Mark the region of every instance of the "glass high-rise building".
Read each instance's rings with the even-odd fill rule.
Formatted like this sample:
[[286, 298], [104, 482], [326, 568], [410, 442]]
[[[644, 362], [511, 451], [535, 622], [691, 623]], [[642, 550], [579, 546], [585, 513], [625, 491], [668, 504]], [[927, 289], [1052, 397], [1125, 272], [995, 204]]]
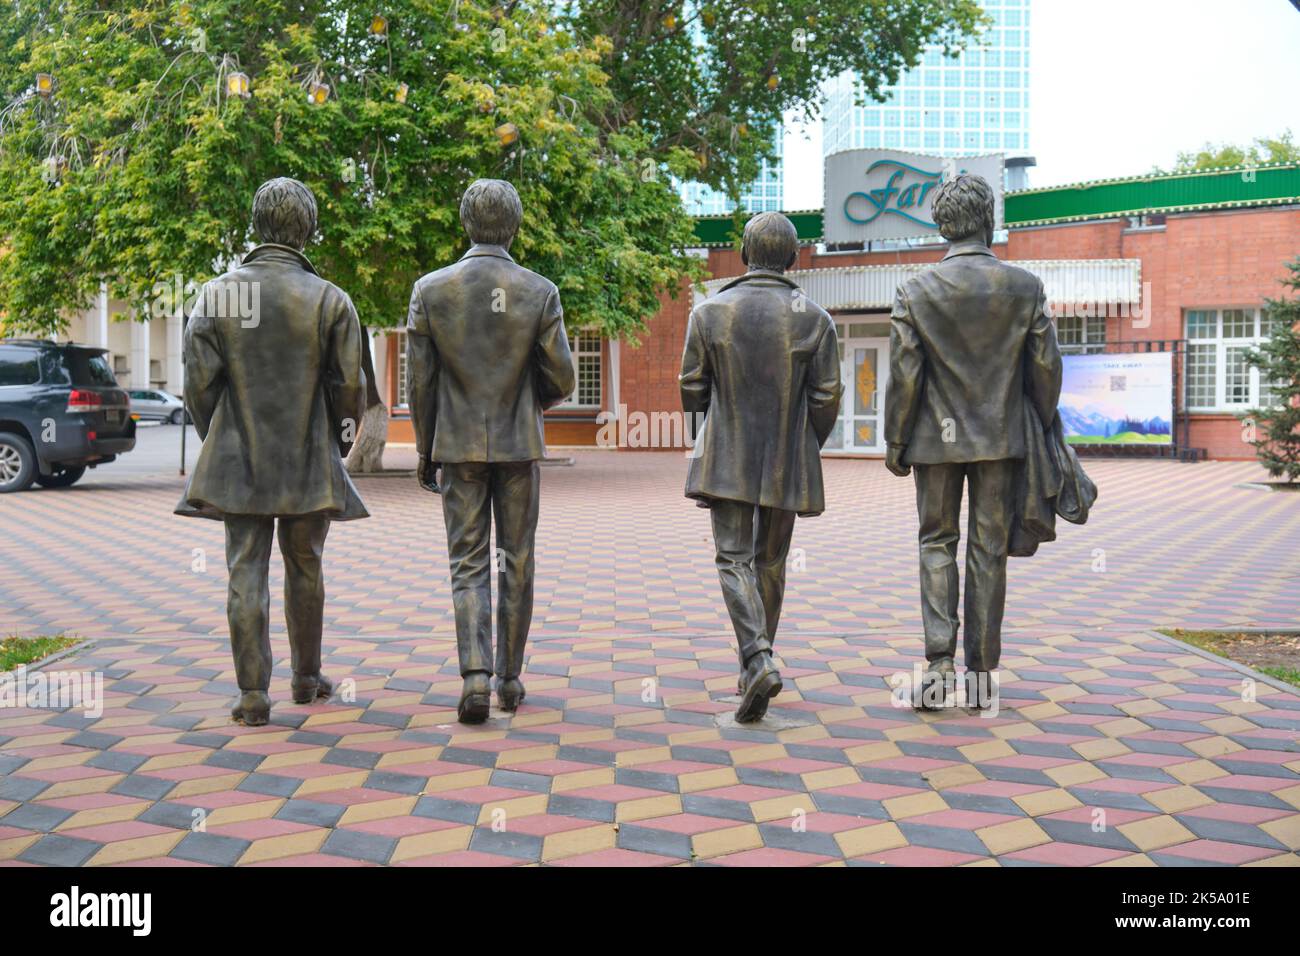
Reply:
[[[740, 205], [748, 212], [781, 211], [784, 207], [782, 155], [783, 151], [783, 133], [778, 130], [776, 137], [776, 160], [771, 162], [764, 160], [758, 177], [742, 192]], [[735, 205], [725, 194], [700, 183], [690, 182], [680, 184], [679, 191], [687, 213], [694, 216], [727, 215], [734, 211]]]
[[980, 0], [995, 24], [958, 58], [946, 58], [940, 49], [928, 49], [917, 66], [903, 74], [897, 84], [883, 89], [886, 101], [855, 105], [854, 75], [845, 73], [828, 85], [823, 119], [823, 154], [858, 148], [894, 148], [941, 155], [966, 155], [1001, 152], [1011, 155], [1024, 154], [1030, 149], [1029, 132], [1030, 0]]

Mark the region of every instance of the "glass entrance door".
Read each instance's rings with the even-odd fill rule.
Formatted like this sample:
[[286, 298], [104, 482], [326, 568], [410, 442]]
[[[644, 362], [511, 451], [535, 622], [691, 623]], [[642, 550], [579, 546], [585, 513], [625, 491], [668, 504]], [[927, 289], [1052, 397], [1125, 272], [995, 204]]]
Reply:
[[847, 338], [842, 341], [841, 379], [844, 387], [839, 419], [823, 450], [830, 453], [875, 455], [884, 453], [883, 415], [884, 391], [888, 374], [888, 338]]

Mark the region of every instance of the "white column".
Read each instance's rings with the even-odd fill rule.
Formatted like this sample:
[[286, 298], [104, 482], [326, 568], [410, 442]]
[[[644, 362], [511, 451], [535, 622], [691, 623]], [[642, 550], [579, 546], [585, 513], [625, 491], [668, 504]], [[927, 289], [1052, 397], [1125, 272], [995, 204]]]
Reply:
[[149, 374], [150, 358], [149, 338], [150, 334], [150, 322], [133, 318], [130, 323], [130, 388], [150, 388]]
[[98, 300], [98, 309], [87, 313], [85, 317], [86, 325], [86, 344], [96, 347], [108, 348], [109, 301], [106, 283], [101, 283]]
[[375, 385], [379, 393], [381, 401], [387, 406], [391, 404], [387, 374], [388, 344], [388, 337], [389, 333], [383, 330], [371, 330], [369, 333], [373, 368], [375, 376]]
[[616, 417], [619, 413], [620, 405], [620, 349], [621, 341], [615, 338], [608, 340], [609, 352], [609, 380], [610, 384], [609, 395], [610, 409]]
[[167, 316], [166, 323], [166, 360], [165, 364], [166, 390], [177, 396], [183, 395], [182, 331], [184, 322], [179, 311]]

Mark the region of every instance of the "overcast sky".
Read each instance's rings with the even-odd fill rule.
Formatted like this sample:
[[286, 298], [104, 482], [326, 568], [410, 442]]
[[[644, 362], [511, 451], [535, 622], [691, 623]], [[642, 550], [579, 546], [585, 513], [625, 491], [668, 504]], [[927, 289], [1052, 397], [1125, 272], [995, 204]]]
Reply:
[[[1030, 173], [1031, 186], [1044, 186], [1146, 173], [1155, 165], [1170, 167], [1179, 151], [1196, 149], [1207, 141], [1247, 144], [1256, 136], [1274, 136], [1288, 128], [1300, 139], [1300, 11], [1288, 0], [1032, 0], [1030, 150], [1039, 163]], [[790, 210], [821, 208], [822, 201], [820, 130], [787, 129], [785, 145], [785, 207]]]

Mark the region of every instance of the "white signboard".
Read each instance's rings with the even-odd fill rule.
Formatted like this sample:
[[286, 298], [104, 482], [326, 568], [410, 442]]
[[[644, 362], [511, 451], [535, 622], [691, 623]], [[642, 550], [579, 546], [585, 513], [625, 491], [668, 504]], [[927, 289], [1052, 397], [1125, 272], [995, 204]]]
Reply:
[[824, 241], [834, 244], [884, 239], [900, 239], [940, 235], [931, 214], [934, 189], [942, 182], [964, 172], [984, 177], [995, 195], [995, 230], [1003, 227], [1003, 155], [947, 158], [894, 150], [862, 149], [833, 153], [825, 159]]
[[1063, 383], [1059, 403], [1059, 412], [1067, 441], [1073, 444], [1145, 444], [1168, 445], [1172, 443], [1173, 406], [1172, 391], [1172, 352], [1115, 354], [1070, 354], [1063, 357]]

